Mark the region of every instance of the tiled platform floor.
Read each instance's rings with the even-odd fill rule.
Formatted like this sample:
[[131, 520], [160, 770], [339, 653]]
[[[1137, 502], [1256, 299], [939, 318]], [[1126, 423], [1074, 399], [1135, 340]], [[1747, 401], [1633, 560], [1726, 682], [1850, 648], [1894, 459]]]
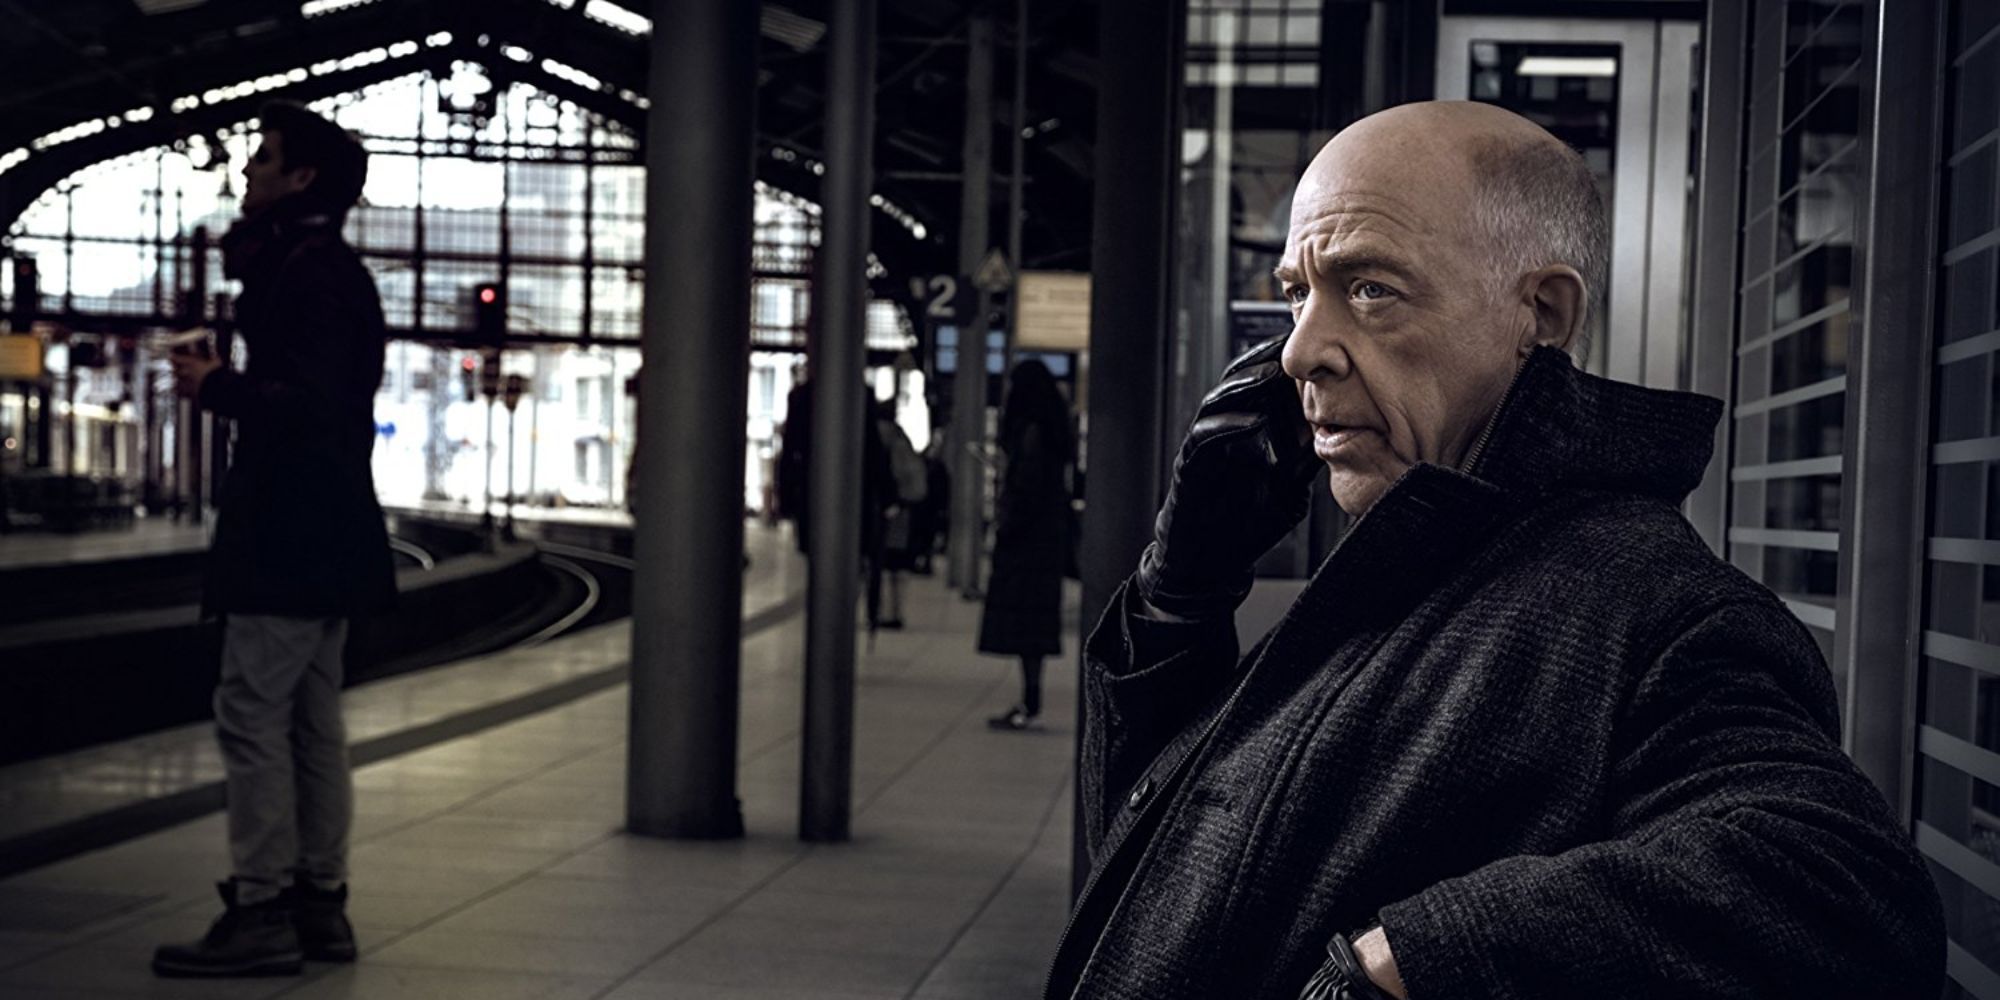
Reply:
[[0, 881], [0, 998], [483, 998], [1014, 998], [1034, 995], [1066, 916], [1074, 677], [1051, 666], [1047, 730], [1025, 734], [992, 733], [983, 719], [1016, 697], [1013, 665], [972, 651], [979, 607], [951, 598], [937, 581], [917, 579], [908, 586], [907, 631], [882, 633], [859, 666], [853, 843], [813, 847], [795, 839], [803, 621], [798, 616], [745, 641], [739, 783], [749, 835], [739, 842], [665, 842], [622, 834], [626, 699], [622, 686], [540, 714], [360, 769], [352, 905], [364, 955], [353, 967], [310, 966], [304, 978], [224, 981], [157, 980], [146, 967], [155, 942], [198, 936], [216, 910], [210, 882], [227, 867], [219, 815]]

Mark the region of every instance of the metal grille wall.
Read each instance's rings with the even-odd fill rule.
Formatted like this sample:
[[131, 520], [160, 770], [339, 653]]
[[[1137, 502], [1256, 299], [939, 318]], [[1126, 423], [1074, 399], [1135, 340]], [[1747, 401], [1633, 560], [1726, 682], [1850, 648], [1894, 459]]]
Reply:
[[[1831, 663], [1835, 629], [1848, 347], [1860, 331], [1853, 295], [1855, 232], [1865, 206], [1866, 137], [1861, 134], [1860, 92], [1873, 67], [1863, 40], [1873, 4], [1766, 0], [1755, 5], [1744, 139], [1743, 212], [1740, 230], [1742, 273], [1735, 351], [1737, 364], [1727, 554], [1733, 563], [1774, 590], [1810, 628]], [[1846, 702], [1846, 673], [1835, 665], [1835, 682]]]
[[1939, 183], [1941, 192], [1930, 471], [1926, 590], [1922, 625], [1915, 836], [1944, 898], [1950, 939], [1948, 967], [1953, 983], [1946, 996], [2000, 1000], [2000, 791], [2000, 293], [2000, 32], [2000, 5], [1986, 0], [1956, 0], [1948, 6], [1944, 48], [1947, 70]]

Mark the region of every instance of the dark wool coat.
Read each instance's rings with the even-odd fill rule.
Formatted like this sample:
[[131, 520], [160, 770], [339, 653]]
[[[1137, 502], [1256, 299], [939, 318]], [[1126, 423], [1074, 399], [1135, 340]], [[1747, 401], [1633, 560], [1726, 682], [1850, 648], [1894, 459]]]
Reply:
[[1126, 587], [1086, 643], [1083, 815], [1097, 868], [1055, 960], [1048, 996], [1106, 998], [1294, 998], [1325, 957], [1328, 937], [1381, 921], [1413, 1000], [1576, 998], [1936, 998], [1942, 986], [1943, 926], [1938, 894], [1894, 813], [1838, 747], [1839, 722], [1828, 670], [1809, 635], [1773, 595], [1712, 554], [1675, 509], [1699, 479], [1710, 452], [1718, 401], [1612, 383], [1576, 371], [1558, 351], [1539, 349], [1516, 378], [1471, 474], [1419, 464], [1359, 521], [1264, 642], [1240, 661], [1231, 624], [1159, 621]]
[[1031, 426], [1023, 435], [1020, 445], [1008, 455], [996, 508], [995, 540], [978, 641], [980, 652], [1002, 655], [1054, 656], [1060, 653], [1062, 582], [1068, 557], [1069, 507], [1066, 449], [1042, 439], [1051, 429]]
[[280, 203], [264, 218], [244, 220], [225, 240], [232, 275], [244, 282], [235, 315], [249, 355], [244, 371], [217, 370], [202, 382], [200, 405], [235, 422], [236, 440], [205, 575], [204, 604], [209, 611], [305, 616], [348, 616], [381, 609], [394, 600], [394, 571], [383, 515], [375, 496], [370, 461], [375, 435], [373, 400], [383, 376], [386, 329], [374, 281], [329, 216], [303, 214], [299, 206]]

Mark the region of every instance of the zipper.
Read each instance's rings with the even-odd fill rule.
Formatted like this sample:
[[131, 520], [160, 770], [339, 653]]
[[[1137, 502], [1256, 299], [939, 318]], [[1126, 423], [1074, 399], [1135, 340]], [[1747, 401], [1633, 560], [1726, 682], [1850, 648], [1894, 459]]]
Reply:
[[1475, 441], [1466, 458], [1459, 468], [1468, 475], [1473, 474], [1478, 460], [1482, 455], [1505, 406], [1510, 399], [1514, 390], [1527, 366], [1528, 360], [1524, 358], [1517, 367], [1500, 400]]

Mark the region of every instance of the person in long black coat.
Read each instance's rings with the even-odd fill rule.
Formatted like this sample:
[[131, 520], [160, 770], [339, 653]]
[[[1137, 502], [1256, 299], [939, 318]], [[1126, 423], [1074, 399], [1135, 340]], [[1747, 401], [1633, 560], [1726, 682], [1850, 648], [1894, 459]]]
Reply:
[[203, 607], [224, 616], [223, 659], [213, 706], [225, 769], [232, 874], [220, 887], [226, 910], [201, 941], [160, 946], [152, 964], [161, 975], [206, 976], [297, 973], [302, 958], [352, 962], [357, 947], [344, 911], [353, 794], [340, 696], [344, 678], [343, 649], [350, 619], [383, 609], [395, 599], [394, 569], [383, 515], [375, 497], [370, 462], [376, 432], [372, 406], [383, 373], [386, 329], [376, 288], [366, 268], [341, 236], [341, 223], [362, 192], [367, 154], [353, 137], [301, 105], [276, 101], [260, 111], [262, 143], [245, 170], [244, 216], [222, 240], [227, 273], [243, 283], [235, 315], [249, 355], [241, 372], [221, 359], [184, 353], [173, 358], [178, 391], [234, 424], [237, 433], [204, 578]]
[[1003, 466], [997, 505], [994, 549], [978, 639], [980, 652], [1020, 658], [1024, 690], [1021, 701], [988, 721], [996, 728], [1017, 730], [1032, 727], [1041, 710], [1041, 677], [1044, 658], [1060, 654], [1062, 583], [1069, 553], [1069, 473], [1076, 448], [1067, 403], [1045, 364], [1031, 359], [1018, 363], [1010, 374], [1008, 391], [1002, 410], [1000, 438]]
[[809, 378], [802, 378], [788, 391], [786, 417], [781, 429], [780, 446], [775, 472], [778, 515], [793, 522], [795, 548], [802, 554], [809, 552], [810, 512], [808, 497], [813, 420], [812, 415], [812, 384]]
[[[1090, 847], [1091, 875], [1053, 961], [1045, 996], [1116, 1000], [1375, 998], [1530, 1000], [1936, 999], [1945, 978], [1944, 916], [1936, 888], [1902, 821], [1842, 748], [1834, 683], [1813, 639], [1781, 599], [1712, 552], [1677, 509], [1709, 465], [1721, 401], [1597, 379], [1571, 363], [1604, 269], [1604, 213], [1588, 166], [1541, 128], [1491, 105], [1416, 103], [1365, 118], [1329, 142], [1300, 181], [1279, 274], [1295, 330], [1239, 358], [1200, 407], [1179, 454], [1152, 542], [1086, 642], [1079, 819]], [[1316, 483], [1358, 520], [1263, 641], [1239, 659], [1233, 617], [1260, 555], [1302, 518]]]

